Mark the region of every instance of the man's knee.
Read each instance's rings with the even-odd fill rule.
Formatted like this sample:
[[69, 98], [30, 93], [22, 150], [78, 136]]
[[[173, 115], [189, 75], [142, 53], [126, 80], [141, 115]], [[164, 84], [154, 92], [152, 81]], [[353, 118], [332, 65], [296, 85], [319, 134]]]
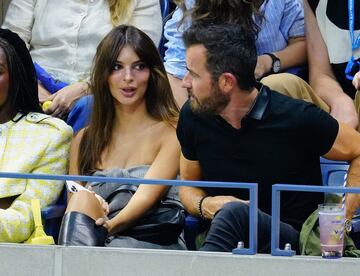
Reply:
[[273, 74], [262, 79], [261, 82], [265, 85], [269, 87], [273, 90], [290, 97], [296, 99], [304, 100], [304, 101], [312, 103], [326, 112], [330, 112], [330, 108], [313, 90], [309, 84], [299, 77], [295, 75], [287, 73], [283, 73], [279, 74]]
[[282, 94], [295, 98], [302, 99], [302, 95], [301, 91], [303, 86], [308, 87], [308, 85], [304, 80], [297, 76], [289, 73], [282, 73], [280, 74], [273, 74], [266, 77], [261, 80], [262, 81], [260, 82], [269, 87], [273, 90], [281, 93]]
[[241, 202], [235, 201], [231, 202], [229, 202], [224, 205], [218, 213], [222, 213], [220, 214], [224, 217], [243, 217], [248, 215], [249, 211], [249, 206]]

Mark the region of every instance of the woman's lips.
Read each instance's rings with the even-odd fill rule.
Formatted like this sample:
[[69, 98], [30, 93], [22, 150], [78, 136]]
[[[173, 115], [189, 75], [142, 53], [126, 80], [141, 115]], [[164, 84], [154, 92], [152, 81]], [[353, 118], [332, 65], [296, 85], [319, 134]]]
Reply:
[[120, 89], [122, 90], [122, 94], [126, 97], [131, 97], [135, 94], [136, 90], [135, 88], [122, 88], [124, 89]]

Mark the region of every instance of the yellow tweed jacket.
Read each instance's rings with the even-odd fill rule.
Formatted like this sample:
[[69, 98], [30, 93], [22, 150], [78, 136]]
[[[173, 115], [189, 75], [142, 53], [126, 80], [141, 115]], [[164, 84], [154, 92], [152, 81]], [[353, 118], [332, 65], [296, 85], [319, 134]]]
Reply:
[[[19, 112], [14, 119], [4, 124], [0, 124], [0, 171], [5, 172], [33, 173], [48, 174], [66, 174], [68, 167], [69, 149], [72, 137], [72, 129], [61, 120], [50, 116], [38, 113], [30, 113], [24, 117]], [[8, 209], [0, 209], [0, 242], [21, 242], [27, 239], [34, 230], [34, 226], [30, 203], [31, 198], [36, 198], [40, 199], [42, 208], [50, 204], [55, 203], [63, 188], [63, 181], [12, 179], [0, 179], [0, 198], [2, 198], [19, 195]]]

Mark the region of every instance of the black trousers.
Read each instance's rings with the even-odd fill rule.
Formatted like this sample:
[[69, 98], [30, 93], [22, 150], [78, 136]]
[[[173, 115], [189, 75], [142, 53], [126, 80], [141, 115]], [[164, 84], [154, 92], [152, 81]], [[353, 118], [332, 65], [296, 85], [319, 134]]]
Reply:
[[[249, 244], [249, 206], [239, 202], [231, 202], [224, 205], [222, 209], [218, 211], [212, 221], [204, 243], [200, 250], [206, 251], [230, 252], [235, 248], [236, 248], [239, 241], [243, 241], [246, 248], [248, 248]], [[270, 253], [271, 247], [271, 216], [259, 210], [258, 215], [258, 253]], [[299, 232], [290, 225], [282, 222], [280, 224], [280, 248], [284, 248], [286, 243], [290, 243], [293, 250], [299, 251], [299, 247], [298, 243], [299, 237]]]

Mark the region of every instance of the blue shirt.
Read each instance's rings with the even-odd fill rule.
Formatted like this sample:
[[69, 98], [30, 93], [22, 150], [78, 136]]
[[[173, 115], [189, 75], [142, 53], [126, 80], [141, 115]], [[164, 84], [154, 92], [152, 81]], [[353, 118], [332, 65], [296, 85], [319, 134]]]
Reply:
[[[255, 17], [255, 21], [260, 25], [260, 31], [257, 37], [256, 44], [258, 55], [268, 52], [274, 52], [284, 49], [288, 44], [289, 38], [293, 37], [304, 36], [304, 13], [302, 3], [298, 0], [265, 0], [260, 9], [264, 16], [263, 20], [259, 21], [260, 19]], [[182, 34], [191, 24], [190, 17], [179, 27], [178, 25], [183, 15], [182, 9], [177, 8], [174, 13], [171, 19], [168, 20], [164, 28], [164, 36], [168, 41], [165, 45], [167, 48], [164, 59], [166, 71], [177, 78], [182, 79], [186, 73], [185, 52], [185, 47], [182, 38]], [[186, 0], [186, 7], [191, 8], [195, 0]]]

